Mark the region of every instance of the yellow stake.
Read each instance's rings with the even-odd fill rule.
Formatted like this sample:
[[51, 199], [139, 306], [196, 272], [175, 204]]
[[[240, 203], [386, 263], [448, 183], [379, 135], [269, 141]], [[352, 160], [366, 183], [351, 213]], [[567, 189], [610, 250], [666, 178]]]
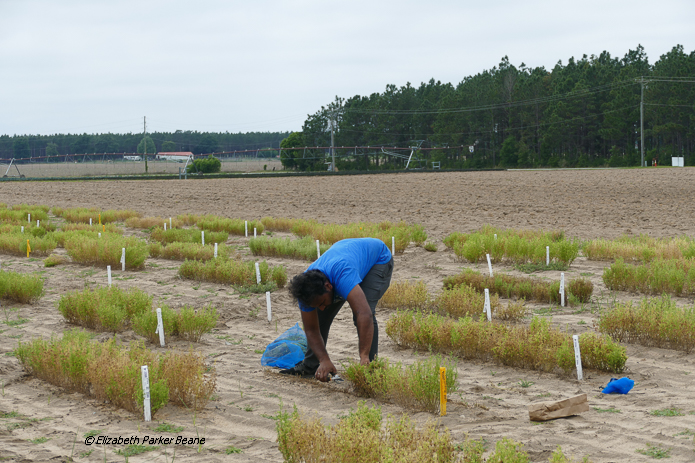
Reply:
[[105, 232], [105, 225], [102, 225], [103, 229], [103, 232]]
[[446, 368], [441, 366], [439, 371], [440, 377], [440, 416], [445, 416], [446, 414], [447, 393], [446, 384]]
[[98, 216], [99, 224], [101, 224], [101, 216], [100, 212]]
[[31, 250], [30, 246], [29, 239], [27, 239], [27, 258], [29, 258], [29, 255]]

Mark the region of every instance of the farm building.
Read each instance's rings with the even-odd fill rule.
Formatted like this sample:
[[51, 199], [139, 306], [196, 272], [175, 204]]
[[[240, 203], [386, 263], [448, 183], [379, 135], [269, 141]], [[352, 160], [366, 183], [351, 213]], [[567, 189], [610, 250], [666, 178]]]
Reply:
[[185, 162], [190, 159], [193, 159], [193, 152], [161, 152], [156, 155], [155, 159], [160, 160], [164, 160], [181, 162]]

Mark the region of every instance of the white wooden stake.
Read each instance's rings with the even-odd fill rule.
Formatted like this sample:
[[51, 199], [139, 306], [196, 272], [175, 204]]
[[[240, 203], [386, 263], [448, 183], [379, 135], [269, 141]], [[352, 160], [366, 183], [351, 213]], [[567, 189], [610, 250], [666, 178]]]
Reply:
[[549, 266], [550, 261], [549, 254], [549, 246], [546, 246], [546, 266]]
[[143, 400], [144, 416], [144, 420], [147, 422], [151, 421], [150, 395], [149, 377], [148, 368], [145, 364], [145, 366], [141, 366], [142, 382], [143, 394], [144, 402]]
[[89, 221], [89, 225], [92, 226], [92, 219], [90, 216]]
[[172, 226], [172, 219], [170, 216], [169, 221], [169, 229], [170, 229], [174, 228]]
[[98, 238], [101, 238], [101, 232], [98, 233]]
[[40, 220], [37, 220], [37, 226], [36, 224], [37, 228], [40, 227]]
[[31, 223], [31, 214], [28, 214], [28, 223]]
[[485, 297], [484, 310], [487, 316], [488, 321], [491, 321], [491, 304], [490, 300], [489, 289], [485, 287], [484, 294], [485, 292]]
[[214, 258], [217, 258], [218, 256], [218, 243], [214, 243]]
[[261, 276], [259, 266], [259, 265], [256, 261], [255, 266], [256, 274], [257, 284], [260, 284], [261, 282]]
[[577, 378], [579, 381], [583, 380], [583, 375], [581, 357], [579, 343], [579, 335], [573, 335], [573, 339], [575, 355], [575, 360], [577, 372]]
[[395, 238], [396, 237], [392, 236], [392, 247], [391, 252], [392, 250], [392, 256], [395, 255]]
[[157, 308], [156, 310], [157, 318], [157, 324], [158, 322], [157, 328], [155, 332], [155, 334], [159, 334], [159, 338], [161, 347], [165, 347], [165, 342], [163, 324], [161, 308]]
[[126, 257], [126, 252], [125, 248], [122, 248], [122, 255], [121, 259], [122, 269], [123, 273], [125, 271]]
[[21, 226], [21, 233], [24, 233], [24, 226]]
[[112, 285], [111, 268], [110, 264], [109, 266], [107, 266], [108, 285], [110, 288]]
[[320, 248], [320, 241], [318, 240], [316, 240], [317, 254], [317, 258], [319, 258], [321, 257]]
[[561, 298], [561, 306], [564, 307], [565, 305], [565, 293], [564, 289], [565, 284], [564, 279], [564, 273], [565, 272], [561, 273], [560, 287], [559, 291]]
[[205, 244], [204, 231], [205, 230], [201, 231], [201, 239], [203, 247]]
[[496, 241], [497, 237], [497, 234], [494, 234], [494, 238]]
[[267, 316], [269, 323], [271, 320], [271, 302], [270, 293], [269, 291], [264, 294], [266, 294], [267, 312]]
[[493, 273], [490, 256], [489, 254], [486, 254], [489, 271], [489, 276], [492, 277], [493, 277]]
[[245, 221], [245, 237], [248, 237], [248, 223], [249, 222]]
[[254, 226], [254, 238], [258, 237], [257, 236], [257, 230]]
[[167, 231], [167, 224], [168, 223], [164, 222], [164, 231]]

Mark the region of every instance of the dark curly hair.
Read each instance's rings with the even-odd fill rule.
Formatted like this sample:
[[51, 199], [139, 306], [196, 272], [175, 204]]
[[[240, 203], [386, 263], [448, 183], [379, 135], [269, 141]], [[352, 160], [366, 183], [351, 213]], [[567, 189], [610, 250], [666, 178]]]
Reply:
[[325, 275], [320, 270], [310, 270], [297, 275], [289, 282], [288, 289], [294, 300], [300, 302], [308, 307], [313, 299], [326, 293], [325, 283], [329, 281]]

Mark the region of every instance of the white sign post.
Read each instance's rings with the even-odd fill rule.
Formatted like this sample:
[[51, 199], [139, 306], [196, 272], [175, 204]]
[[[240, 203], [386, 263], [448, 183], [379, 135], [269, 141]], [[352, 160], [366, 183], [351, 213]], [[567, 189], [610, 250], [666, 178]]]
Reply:
[[267, 316], [269, 323], [271, 320], [271, 302], [270, 293], [269, 291], [265, 293], [266, 295], [267, 312]]
[[579, 335], [573, 335], [573, 339], [575, 355], [575, 360], [577, 372], [577, 378], [579, 381], [583, 380], [583, 375], [581, 357], [579, 343]]
[[564, 273], [565, 272], [561, 273], [560, 287], [559, 291], [561, 299], [561, 306], [564, 307], [565, 305], [565, 293], [564, 289], [565, 284], [564, 277]]
[[245, 221], [245, 237], [248, 237], [248, 223], [249, 222]]
[[169, 229], [170, 229], [174, 228], [172, 226], [172, 219], [170, 216], [169, 221]]
[[159, 334], [159, 338], [161, 347], [165, 347], [165, 342], [163, 324], [161, 308], [157, 308], [156, 310], [157, 318], [157, 328], [155, 332], [155, 334]]
[[36, 224], [37, 228], [40, 227], [40, 220], [37, 220], [37, 226]]
[[254, 238], [258, 237], [257, 236], [257, 230], [254, 226]]
[[202, 244], [204, 247], [205, 243], [204, 230], [202, 231], [201, 232], [201, 238]]
[[392, 255], [395, 255], [395, 237], [392, 236]]
[[260, 284], [261, 282], [261, 276], [258, 262], [256, 262], [255, 265], [256, 274], [257, 284]]
[[151, 422], [150, 394], [149, 377], [148, 368], [145, 364], [145, 366], [141, 366], [142, 381], [143, 395], [144, 400], [143, 402], [144, 414], [144, 418], [146, 422]]
[[490, 300], [489, 289], [485, 287], [484, 294], [485, 292], [485, 297], [484, 310], [487, 316], [488, 321], [491, 321], [491, 304]]
[[167, 224], [165, 221], [163, 225], [164, 225], [164, 231], [167, 231]]
[[497, 234], [494, 234], [494, 239], [497, 240]]
[[101, 238], [101, 232], [98, 233], [98, 238]]
[[111, 287], [112, 285], [111, 267], [110, 265], [108, 266], [107, 267], [107, 272], [108, 282], [108, 286]]
[[317, 258], [319, 258], [321, 257], [320, 248], [320, 241], [318, 240], [316, 240], [317, 254]]
[[214, 258], [217, 258], [218, 256], [218, 243], [214, 243]]
[[549, 254], [549, 246], [546, 246], [546, 266], [549, 266], [550, 261]]
[[21, 233], [24, 233], [24, 226], [21, 226]]
[[92, 226], [92, 219], [90, 216], [89, 221], [89, 225]]
[[124, 248], [122, 248], [122, 255], [121, 259], [122, 269], [123, 273], [125, 271], [126, 259], [126, 249]]
[[31, 214], [28, 214], [28, 223], [31, 223]]
[[490, 256], [489, 254], [486, 254], [487, 258], [487, 260], [489, 271], [489, 276], [492, 277], [493, 277], [493, 273]]

